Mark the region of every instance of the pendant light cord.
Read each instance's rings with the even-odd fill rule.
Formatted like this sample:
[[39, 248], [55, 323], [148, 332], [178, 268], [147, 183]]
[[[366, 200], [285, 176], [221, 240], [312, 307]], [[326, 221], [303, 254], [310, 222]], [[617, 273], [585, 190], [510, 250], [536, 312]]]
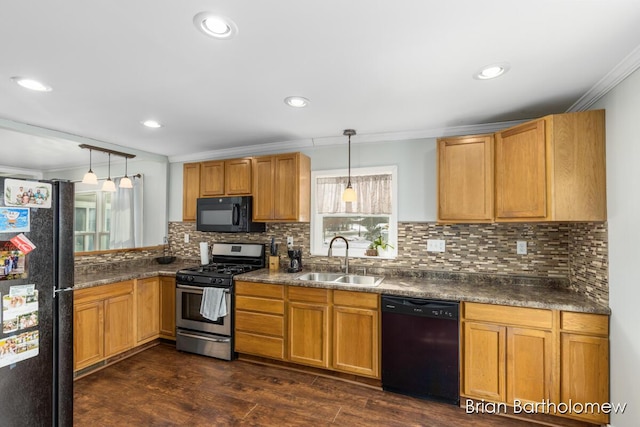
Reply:
[[351, 136], [349, 133], [348, 138], [348, 183], [347, 187], [349, 188], [351, 187], [350, 174], [350, 169], [351, 163], [350, 159], [351, 153], [350, 142]]

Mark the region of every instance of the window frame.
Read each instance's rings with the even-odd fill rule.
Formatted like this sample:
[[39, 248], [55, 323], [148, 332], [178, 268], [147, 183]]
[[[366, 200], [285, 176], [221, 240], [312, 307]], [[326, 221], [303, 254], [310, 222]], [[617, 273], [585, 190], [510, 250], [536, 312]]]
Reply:
[[[80, 195], [95, 194], [96, 198], [96, 204], [95, 231], [77, 231], [74, 224], [74, 252], [89, 252], [109, 250], [109, 240], [111, 223], [110, 214], [107, 216], [107, 206], [110, 210], [111, 200], [106, 201], [107, 196], [111, 197], [110, 193], [97, 190], [76, 190], [74, 197], [74, 222], [76, 213], [75, 211], [78, 207], [75, 203], [75, 195]], [[84, 242], [83, 246], [83, 250], [76, 250], [76, 243], [75, 238], [82, 237]], [[93, 249], [87, 249], [87, 237], [93, 236]], [[103, 237], [107, 237], [107, 248], [101, 248], [101, 242]]]
[[[364, 253], [366, 249], [352, 248], [349, 249], [349, 258], [396, 259], [398, 252], [397, 242], [398, 240], [398, 186], [397, 165], [383, 165], [383, 166], [351, 168], [351, 176], [363, 176], [370, 175], [391, 174], [391, 190], [392, 194], [391, 203], [392, 212], [389, 216], [388, 243], [394, 247], [377, 256], [366, 256]], [[316, 210], [317, 206], [316, 197], [317, 190], [316, 187], [318, 178], [348, 176], [348, 169], [334, 169], [332, 170], [319, 170], [311, 172], [311, 198], [310, 233], [310, 252], [312, 256], [327, 256], [328, 252], [328, 245], [325, 246], [323, 240], [323, 218], [328, 214], [319, 214]], [[345, 250], [344, 245], [340, 241], [340, 246], [335, 246], [332, 250], [332, 256], [345, 256]], [[356, 215], [341, 213], [334, 216], [354, 216]], [[384, 214], [374, 214], [370, 216], [388, 216]]]

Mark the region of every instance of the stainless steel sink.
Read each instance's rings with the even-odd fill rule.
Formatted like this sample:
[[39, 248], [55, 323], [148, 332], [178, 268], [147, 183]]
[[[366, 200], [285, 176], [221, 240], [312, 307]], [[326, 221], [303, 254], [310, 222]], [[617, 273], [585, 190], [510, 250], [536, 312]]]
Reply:
[[335, 282], [340, 283], [344, 283], [352, 285], [365, 286], [374, 287], [379, 285], [383, 281], [384, 277], [376, 276], [347, 275], [344, 275], [336, 280]]
[[308, 281], [329, 282], [333, 282], [343, 276], [343, 273], [315, 272], [312, 272], [301, 275], [298, 280]]
[[306, 273], [298, 277], [298, 280], [307, 281], [315, 281], [320, 282], [341, 284], [353, 286], [377, 287], [384, 279], [384, 277], [378, 276], [369, 276], [353, 275], [351, 274], [347, 275], [340, 273], [314, 272]]

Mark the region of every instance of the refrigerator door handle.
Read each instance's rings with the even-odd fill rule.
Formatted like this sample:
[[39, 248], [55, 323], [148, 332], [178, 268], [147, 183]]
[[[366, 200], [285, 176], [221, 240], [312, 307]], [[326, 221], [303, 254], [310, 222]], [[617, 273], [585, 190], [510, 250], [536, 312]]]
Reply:
[[58, 293], [60, 292], [73, 291], [74, 288], [73, 287], [69, 287], [61, 289], [55, 289], [55, 287], [54, 286], [53, 293], [53, 297], [55, 298], [57, 294]]

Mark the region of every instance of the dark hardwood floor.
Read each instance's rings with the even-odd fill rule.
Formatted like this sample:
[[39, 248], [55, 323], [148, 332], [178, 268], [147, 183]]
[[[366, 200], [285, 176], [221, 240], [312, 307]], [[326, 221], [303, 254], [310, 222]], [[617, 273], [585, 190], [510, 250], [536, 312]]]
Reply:
[[466, 414], [465, 410], [456, 406], [417, 399], [325, 377], [242, 361], [227, 362], [191, 354], [178, 352], [171, 345], [161, 344], [76, 381], [74, 389], [74, 426], [334, 426], [527, 426], [531, 423], [487, 414]]

